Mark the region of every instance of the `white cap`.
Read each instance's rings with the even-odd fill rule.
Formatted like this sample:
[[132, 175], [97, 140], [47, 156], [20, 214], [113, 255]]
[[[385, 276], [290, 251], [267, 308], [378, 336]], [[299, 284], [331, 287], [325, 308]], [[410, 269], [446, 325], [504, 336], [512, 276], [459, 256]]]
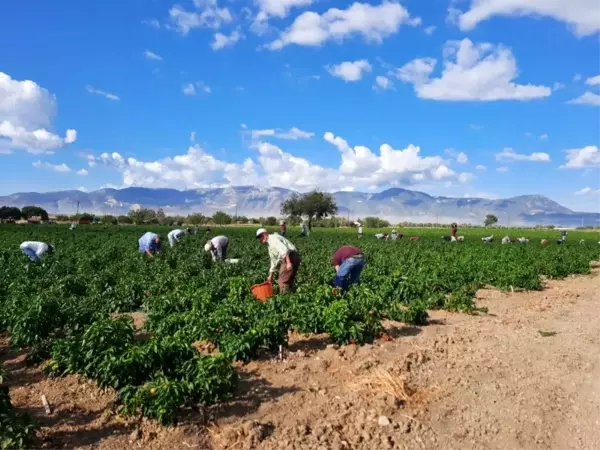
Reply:
[[207, 250], [207, 252], [211, 250], [212, 246], [212, 242], [210, 241], [209, 241], [205, 244], [204, 248], [206, 252]]
[[264, 233], [268, 232], [267, 231], [267, 230], [263, 228], [259, 228], [256, 233], [256, 236], [259, 237]]

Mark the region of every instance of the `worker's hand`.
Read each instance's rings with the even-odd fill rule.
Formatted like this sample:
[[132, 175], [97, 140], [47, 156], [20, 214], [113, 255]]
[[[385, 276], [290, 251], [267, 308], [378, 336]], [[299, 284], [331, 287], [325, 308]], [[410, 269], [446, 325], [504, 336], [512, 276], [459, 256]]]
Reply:
[[289, 271], [291, 271], [293, 267], [291, 263], [292, 262], [287, 262], [286, 265], [286, 269]]
[[266, 280], [266, 282], [271, 283], [272, 281], [272, 274], [269, 274]]
[[339, 267], [341, 266], [337, 265], [334, 267], [335, 269], [336, 274], [339, 270]]

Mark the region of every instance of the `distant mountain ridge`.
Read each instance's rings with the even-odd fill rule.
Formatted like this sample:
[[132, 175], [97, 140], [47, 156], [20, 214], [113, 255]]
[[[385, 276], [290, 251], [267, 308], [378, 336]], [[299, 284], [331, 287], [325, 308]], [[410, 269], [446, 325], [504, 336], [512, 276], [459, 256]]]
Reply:
[[[553, 224], [559, 226], [584, 226], [600, 225], [600, 213], [589, 213], [573, 211], [544, 196], [536, 195], [525, 195], [504, 199], [497, 199], [436, 197], [422, 192], [399, 188], [391, 188], [378, 193], [348, 192], [333, 192], [339, 208], [339, 215], [354, 218], [376, 216], [395, 222], [442, 222], [482, 223], [487, 213], [498, 216], [500, 224], [521, 225]], [[51, 213], [75, 214], [79, 202], [80, 211], [98, 214], [126, 214], [131, 208], [144, 207], [156, 209], [162, 207], [167, 214], [187, 214], [198, 212], [208, 215], [220, 210], [233, 214], [255, 217], [272, 215], [279, 216], [281, 203], [295, 192], [284, 188], [241, 186], [242, 187], [212, 188], [180, 191], [175, 189], [133, 187], [121, 189], [102, 189], [87, 193], [82, 191], [70, 190], [44, 193], [30, 192], [0, 196], [0, 206], [16, 206], [39, 205]]]

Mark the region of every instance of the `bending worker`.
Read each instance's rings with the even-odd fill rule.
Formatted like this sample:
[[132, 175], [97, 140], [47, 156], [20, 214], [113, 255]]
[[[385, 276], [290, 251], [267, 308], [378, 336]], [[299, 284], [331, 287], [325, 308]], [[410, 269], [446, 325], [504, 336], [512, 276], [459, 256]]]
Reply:
[[160, 252], [160, 248], [161, 244], [160, 237], [157, 233], [147, 232], [138, 240], [139, 246], [139, 252], [144, 253], [148, 256], [153, 257], [155, 253]]
[[31, 261], [40, 261], [42, 256], [47, 253], [52, 254], [54, 250], [53, 246], [42, 242], [32, 241], [27, 241], [20, 244], [20, 248], [23, 254], [29, 257]]
[[280, 267], [278, 279], [278, 284], [280, 293], [288, 293], [294, 291], [294, 283], [301, 260], [300, 255], [295, 246], [287, 239], [275, 233], [270, 235], [264, 228], [260, 228], [256, 234], [261, 244], [267, 244], [270, 258], [270, 268], [268, 277], [266, 281], [271, 283], [273, 274], [278, 265]]
[[220, 235], [222, 236], [217, 236], [207, 241], [204, 247], [205, 251], [209, 252], [210, 250], [212, 256], [212, 260], [216, 262], [218, 260], [224, 260], [226, 257], [228, 246], [229, 241], [227, 237]]
[[178, 242], [184, 235], [191, 234], [191, 228], [190, 230], [189, 228], [185, 230], [177, 229], [170, 231], [167, 236], [169, 241], [170, 247], [173, 247], [177, 241]]
[[340, 248], [334, 253], [331, 262], [334, 267], [336, 272], [336, 276], [333, 283], [335, 287], [338, 287], [345, 291], [354, 283], [359, 283], [360, 279], [360, 275], [364, 267], [364, 255], [361, 249], [354, 246], [348, 245]]

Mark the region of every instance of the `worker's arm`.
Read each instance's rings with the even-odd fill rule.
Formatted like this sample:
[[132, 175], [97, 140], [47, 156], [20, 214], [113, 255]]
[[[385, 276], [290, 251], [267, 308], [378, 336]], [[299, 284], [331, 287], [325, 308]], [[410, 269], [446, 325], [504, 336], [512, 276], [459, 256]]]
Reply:
[[336, 274], [339, 270], [340, 265], [339, 267], [339, 265], [335, 265], [334, 269], [335, 267], [335, 270]]
[[146, 255], [148, 255], [149, 257], [153, 257], [153, 256], [152, 252], [148, 249], [145, 251]]
[[290, 257], [288, 252], [288, 254], [285, 257], [286, 266], [287, 270], [292, 270], [292, 265]]

